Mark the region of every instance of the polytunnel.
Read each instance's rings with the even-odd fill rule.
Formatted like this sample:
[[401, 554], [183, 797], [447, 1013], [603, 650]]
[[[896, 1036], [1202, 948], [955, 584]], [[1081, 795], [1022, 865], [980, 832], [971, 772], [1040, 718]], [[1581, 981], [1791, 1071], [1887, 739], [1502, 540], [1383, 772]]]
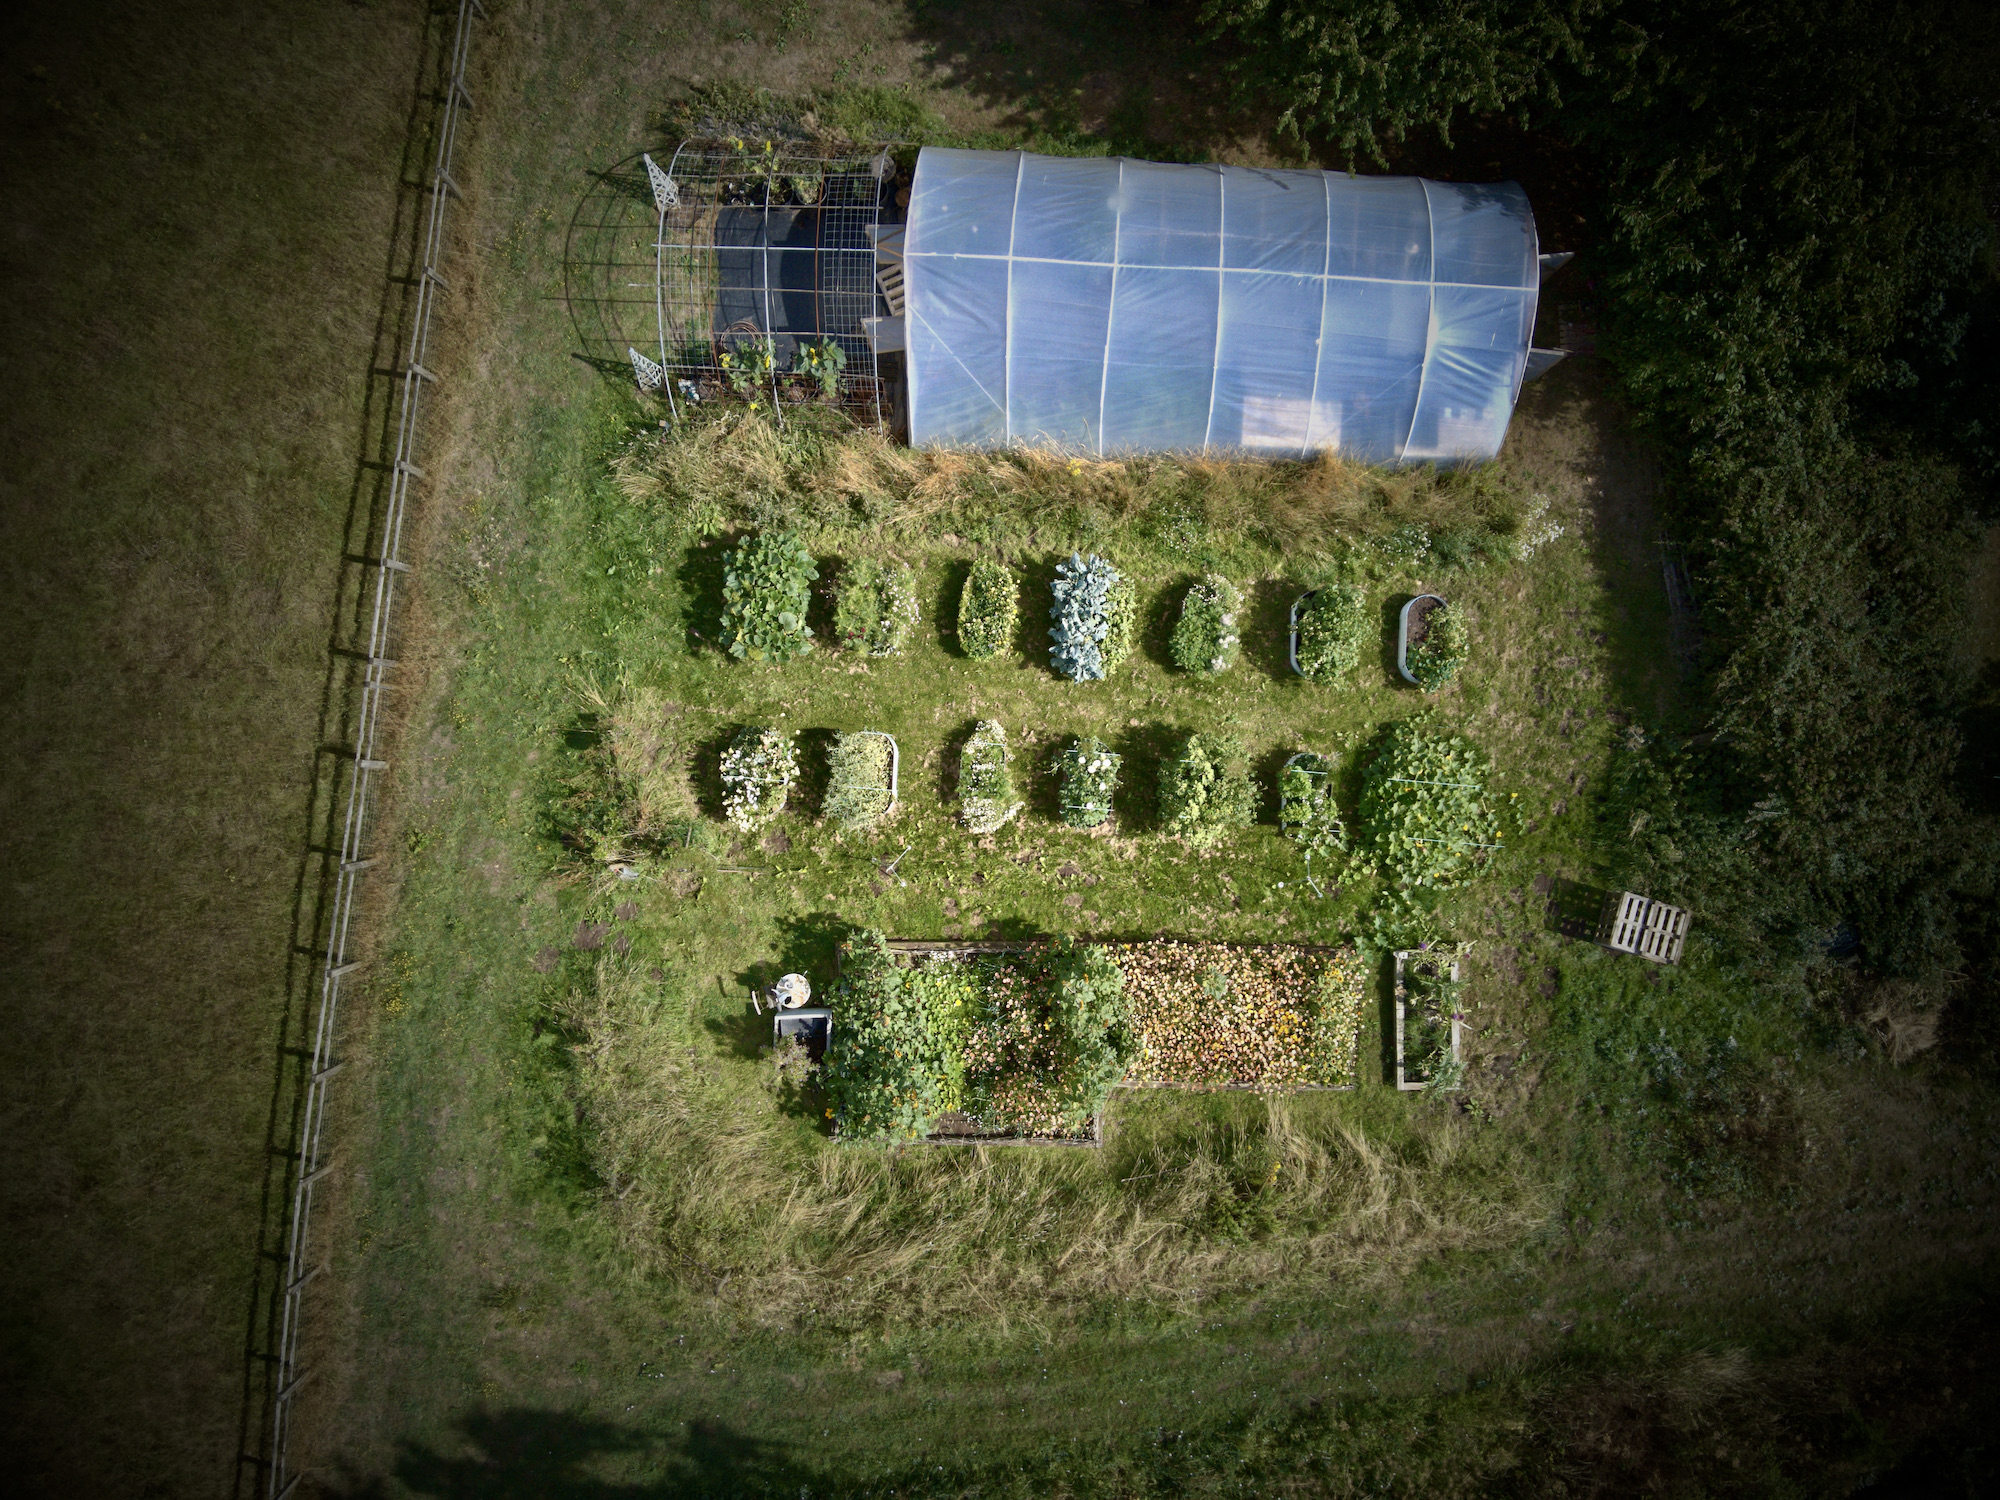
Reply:
[[901, 242], [901, 327], [876, 329], [885, 350], [899, 333], [905, 354], [910, 442], [921, 447], [1037, 445], [1106, 456], [1143, 452], [1234, 452], [1282, 458], [1331, 449], [1365, 462], [1458, 462], [1497, 455], [1524, 376], [1554, 356], [1530, 349], [1543, 259], [1530, 206], [1519, 185], [1442, 183], [1420, 179], [925, 148], [917, 160]]

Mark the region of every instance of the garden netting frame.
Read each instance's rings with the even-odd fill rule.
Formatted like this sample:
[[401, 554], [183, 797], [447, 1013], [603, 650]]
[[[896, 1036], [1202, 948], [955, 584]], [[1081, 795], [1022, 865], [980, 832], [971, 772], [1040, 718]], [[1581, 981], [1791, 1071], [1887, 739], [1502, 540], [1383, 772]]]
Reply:
[[[856, 419], [882, 427], [890, 421], [898, 372], [882, 369], [862, 322], [890, 311], [876, 280], [876, 232], [896, 220], [897, 157], [889, 146], [717, 136], [691, 139], [632, 156], [598, 173], [573, 217], [565, 249], [565, 293], [584, 358], [610, 376], [658, 392], [673, 408], [730, 396], [771, 403], [777, 410], [808, 403], [839, 406]], [[830, 399], [816, 381], [792, 368], [800, 344], [837, 344], [846, 362]], [[772, 363], [740, 391], [742, 360], [768, 346]], [[739, 377], [733, 381], [723, 355], [735, 357]]]

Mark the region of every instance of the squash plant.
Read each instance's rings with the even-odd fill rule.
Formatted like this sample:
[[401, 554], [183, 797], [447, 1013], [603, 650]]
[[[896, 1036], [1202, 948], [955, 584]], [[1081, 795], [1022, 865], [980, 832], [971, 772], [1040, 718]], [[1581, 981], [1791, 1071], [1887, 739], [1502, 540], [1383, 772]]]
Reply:
[[753, 534], [724, 556], [722, 645], [738, 660], [784, 662], [812, 651], [811, 631], [806, 621], [811, 585], [819, 576], [811, 553], [793, 532]]
[[969, 657], [977, 659], [990, 658], [1004, 648], [1014, 633], [1018, 609], [1018, 582], [1006, 565], [988, 557], [974, 559], [960, 597], [958, 624], [959, 643]]
[[1189, 734], [1161, 768], [1158, 785], [1163, 830], [1197, 848], [1209, 847], [1234, 829], [1250, 825], [1254, 816], [1254, 797], [1242, 746], [1233, 739], [1197, 732]]
[[1391, 725], [1383, 732], [1375, 755], [1365, 772], [1358, 810], [1363, 836], [1360, 866], [1369, 873], [1386, 873], [1402, 888], [1448, 889], [1464, 881], [1501, 837], [1501, 818], [1485, 790], [1491, 767], [1485, 754], [1465, 739], [1438, 726], [1427, 715]]
[[846, 367], [846, 353], [836, 340], [826, 339], [818, 343], [801, 342], [795, 351], [793, 367], [795, 372], [812, 380], [819, 388], [822, 397], [831, 400], [838, 395], [840, 378]]

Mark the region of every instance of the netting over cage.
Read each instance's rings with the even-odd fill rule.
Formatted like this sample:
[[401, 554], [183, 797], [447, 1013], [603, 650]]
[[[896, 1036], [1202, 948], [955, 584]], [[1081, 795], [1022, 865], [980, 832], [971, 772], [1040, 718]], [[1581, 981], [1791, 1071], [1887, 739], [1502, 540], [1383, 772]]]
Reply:
[[572, 224], [565, 266], [568, 298], [588, 358], [606, 369], [622, 369], [675, 404], [730, 396], [776, 404], [825, 401], [880, 423], [890, 403], [865, 323], [890, 312], [877, 278], [877, 237], [886, 213], [894, 215], [894, 158], [878, 147], [846, 149], [792, 141], [699, 140], [656, 155], [641, 154], [600, 175]]
[[1530, 361], [1530, 343], [1544, 261], [1529, 204], [1520, 187], [1334, 174], [925, 148], [917, 160], [903, 242], [910, 440], [919, 446], [1041, 445], [1102, 455], [1152, 451], [1229, 451], [1279, 457], [1332, 449], [1368, 462], [1459, 461], [1496, 455]]

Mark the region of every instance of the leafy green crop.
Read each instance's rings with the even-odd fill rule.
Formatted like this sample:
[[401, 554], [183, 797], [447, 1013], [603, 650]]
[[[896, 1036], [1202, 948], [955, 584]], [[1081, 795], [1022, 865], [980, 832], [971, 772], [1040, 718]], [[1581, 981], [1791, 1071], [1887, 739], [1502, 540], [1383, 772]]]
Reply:
[[1159, 783], [1160, 807], [1164, 831], [1198, 848], [1209, 847], [1232, 830], [1249, 825], [1254, 818], [1254, 796], [1242, 745], [1230, 738], [1197, 732], [1189, 734], [1161, 768]]
[[1234, 663], [1239, 643], [1235, 622], [1242, 603], [1240, 591], [1225, 577], [1210, 573], [1190, 588], [1170, 642], [1170, 653], [1175, 664], [1187, 672], [1219, 673]]
[[1365, 774], [1359, 810], [1363, 836], [1363, 869], [1388, 874], [1403, 888], [1447, 889], [1461, 883], [1501, 839], [1501, 819], [1489, 804], [1485, 785], [1491, 769], [1485, 754], [1460, 736], [1446, 733], [1425, 716], [1392, 724], [1382, 733], [1376, 753]]
[[1362, 590], [1355, 584], [1335, 583], [1312, 592], [1298, 608], [1297, 625], [1298, 634], [1297, 661], [1299, 672], [1313, 682], [1332, 683], [1346, 677], [1355, 669], [1371, 629]]
[[1422, 638], [1407, 649], [1406, 660], [1410, 673], [1424, 692], [1435, 692], [1449, 682], [1463, 664], [1469, 652], [1469, 641], [1463, 611], [1447, 602], [1432, 606], [1424, 618]]
[[1333, 761], [1306, 751], [1288, 761], [1279, 776], [1280, 806], [1279, 823], [1282, 834], [1300, 845], [1309, 862], [1315, 856], [1329, 857], [1345, 851], [1347, 842], [1332, 784]]
[[806, 654], [812, 650], [811, 629], [806, 625], [811, 583], [819, 577], [812, 555], [801, 540], [791, 532], [771, 532], [748, 537], [725, 556], [722, 644], [737, 660], [784, 662]]
[[1075, 681], [1100, 680], [1114, 670], [1130, 655], [1136, 612], [1136, 595], [1130, 580], [1100, 556], [1075, 554], [1057, 566], [1052, 612], [1051, 653], [1057, 670]]
[[958, 638], [967, 655], [976, 659], [990, 658], [1004, 648], [1014, 633], [1018, 610], [1018, 582], [1005, 564], [982, 556], [974, 560], [960, 598]]
[[843, 945], [841, 978], [833, 1002], [838, 1020], [829, 1037], [824, 1073], [825, 1094], [840, 1134], [850, 1139], [913, 1140], [927, 1135], [942, 1108], [941, 1085], [947, 1070], [946, 1050], [930, 1022], [925, 994], [911, 984], [878, 932], [864, 932]]

